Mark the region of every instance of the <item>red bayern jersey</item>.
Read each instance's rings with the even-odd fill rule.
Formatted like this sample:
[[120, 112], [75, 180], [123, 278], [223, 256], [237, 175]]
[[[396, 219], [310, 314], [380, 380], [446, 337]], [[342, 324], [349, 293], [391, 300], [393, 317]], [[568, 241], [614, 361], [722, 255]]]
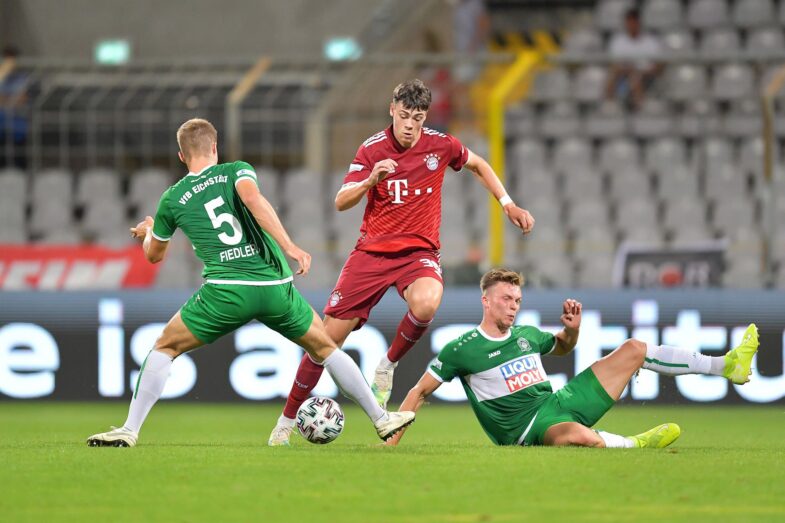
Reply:
[[397, 164], [395, 172], [389, 174], [367, 193], [367, 203], [360, 231], [361, 235], [355, 248], [367, 252], [394, 253], [421, 248], [440, 249], [439, 235], [441, 216], [441, 193], [444, 175], [448, 166], [459, 172], [468, 160], [468, 150], [455, 137], [423, 127], [420, 138], [414, 146], [406, 149], [397, 142], [391, 126], [370, 137], [360, 146], [344, 180], [344, 184], [361, 182], [367, 179], [376, 162], [386, 159], [396, 160]]

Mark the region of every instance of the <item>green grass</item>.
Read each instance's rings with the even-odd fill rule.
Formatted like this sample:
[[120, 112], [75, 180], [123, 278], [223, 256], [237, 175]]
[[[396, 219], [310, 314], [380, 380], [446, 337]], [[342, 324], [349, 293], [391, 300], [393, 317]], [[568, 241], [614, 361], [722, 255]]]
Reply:
[[599, 423], [604, 430], [625, 434], [636, 433], [663, 421], [680, 423], [683, 437], [666, 450], [613, 450], [534, 448], [498, 448], [491, 445], [466, 407], [426, 407], [398, 449], [378, 447], [372, 427], [357, 408], [347, 408], [346, 432], [330, 446], [314, 446], [297, 437], [292, 448], [266, 448], [266, 438], [280, 410], [278, 406], [165, 403], [155, 407], [143, 431], [140, 445], [133, 449], [87, 448], [84, 437], [125, 420], [126, 404], [0, 403], [0, 521], [147, 521], [438, 522], [601, 521], [784, 521], [785, 407], [616, 407]]

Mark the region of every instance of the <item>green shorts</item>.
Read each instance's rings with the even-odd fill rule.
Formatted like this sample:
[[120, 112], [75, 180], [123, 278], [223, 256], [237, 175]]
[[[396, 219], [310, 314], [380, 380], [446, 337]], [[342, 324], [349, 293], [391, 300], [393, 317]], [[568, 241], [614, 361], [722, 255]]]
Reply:
[[290, 281], [281, 285], [259, 286], [205, 283], [186, 303], [180, 310], [182, 319], [187, 328], [202, 342], [209, 343], [255, 319], [291, 340], [302, 336], [309, 328], [313, 319], [313, 309]]
[[595, 425], [600, 419], [615, 403], [600, 383], [591, 368], [587, 368], [568, 382], [566, 386], [548, 397], [541, 405], [530, 428], [523, 441], [523, 445], [542, 445], [546, 430], [556, 424], [564, 422], [576, 422], [588, 427]]

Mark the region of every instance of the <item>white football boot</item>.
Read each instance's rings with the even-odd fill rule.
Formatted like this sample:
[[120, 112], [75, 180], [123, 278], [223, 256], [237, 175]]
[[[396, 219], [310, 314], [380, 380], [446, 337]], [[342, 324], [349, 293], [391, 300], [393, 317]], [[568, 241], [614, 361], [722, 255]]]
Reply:
[[95, 434], [87, 438], [87, 445], [93, 447], [103, 446], [118, 447], [134, 447], [138, 439], [138, 433], [124, 427], [119, 428], [112, 426], [110, 431], [102, 433]]
[[272, 431], [268, 440], [267, 444], [272, 447], [277, 446], [290, 446], [290, 442], [289, 440], [294, 428], [294, 420], [289, 420], [281, 416]]
[[412, 424], [415, 419], [415, 413], [412, 411], [401, 411], [397, 412], [389, 412], [386, 418], [378, 421], [374, 424], [378, 435], [382, 440], [386, 441], [402, 430], [404, 428]]

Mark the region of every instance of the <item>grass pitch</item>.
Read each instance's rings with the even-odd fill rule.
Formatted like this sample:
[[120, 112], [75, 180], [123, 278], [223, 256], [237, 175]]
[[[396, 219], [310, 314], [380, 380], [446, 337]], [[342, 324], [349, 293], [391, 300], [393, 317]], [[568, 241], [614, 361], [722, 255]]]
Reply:
[[135, 449], [87, 448], [85, 437], [125, 420], [126, 403], [0, 403], [0, 521], [167, 521], [364, 522], [675, 521], [784, 521], [785, 407], [616, 407], [598, 424], [602, 429], [623, 434], [637, 433], [666, 420], [680, 423], [683, 433], [674, 446], [664, 450], [614, 450], [493, 447], [467, 407], [425, 406], [398, 449], [379, 447], [373, 429], [359, 410], [348, 406], [345, 433], [332, 444], [316, 447], [296, 437], [291, 448], [267, 448], [266, 438], [279, 412], [280, 406], [163, 403], [154, 408]]

